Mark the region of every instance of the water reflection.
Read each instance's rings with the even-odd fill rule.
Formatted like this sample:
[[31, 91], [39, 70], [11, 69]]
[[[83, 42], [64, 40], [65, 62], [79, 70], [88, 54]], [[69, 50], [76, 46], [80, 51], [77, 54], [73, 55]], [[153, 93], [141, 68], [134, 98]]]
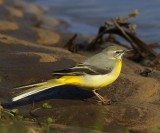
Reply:
[[125, 16], [130, 12], [133, 10], [138, 9], [140, 13], [139, 17], [135, 19], [131, 19], [131, 22], [137, 23], [138, 27], [138, 35], [148, 42], [160, 42], [160, 34], [159, 30], [160, 26], [160, 14], [159, 16], [160, 7], [159, 9], [160, 2], [159, 0], [149, 1], [143, 0], [139, 1], [117, 0], [98, 0], [100, 1], [94, 0], [68, 0], [70, 1], [64, 0], [34, 0], [30, 0], [37, 4], [39, 4], [43, 6], [44, 7], [49, 9], [47, 14], [64, 20], [68, 22], [71, 26], [68, 30], [73, 32], [77, 32], [85, 34], [96, 34], [97, 32], [97, 27], [103, 23], [106, 19], [109, 19], [120, 15], [121, 16]]

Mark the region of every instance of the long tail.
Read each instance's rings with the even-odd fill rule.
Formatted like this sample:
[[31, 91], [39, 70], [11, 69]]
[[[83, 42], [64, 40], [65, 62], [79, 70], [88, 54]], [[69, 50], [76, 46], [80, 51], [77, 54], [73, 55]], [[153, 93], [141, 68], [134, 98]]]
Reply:
[[14, 89], [31, 88], [29, 89], [28, 89], [19, 94], [15, 97], [12, 98], [12, 101], [17, 101], [28, 96], [32, 95], [45, 90], [58, 86], [63, 85], [65, 84], [59, 81], [60, 80], [53, 79], [45, 82], [29, 85], [20, 87]]

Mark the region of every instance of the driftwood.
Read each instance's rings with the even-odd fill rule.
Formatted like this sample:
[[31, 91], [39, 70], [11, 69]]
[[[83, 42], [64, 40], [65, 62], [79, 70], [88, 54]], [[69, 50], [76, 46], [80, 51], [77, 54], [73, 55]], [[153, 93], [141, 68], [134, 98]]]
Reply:
[[[138, 11], [136, 10], [132, 12], [129, 15], [124, 18], [118, 17], [110, 21], [106, 21], [104, 25], [100, 27], [98, 33], [94, 39], [86, 46], [84, 46], [85, 48], [85, 50], [90, 51], [97, 49], [100, 45], [102, 45], [107, 42], [115, 42], [120, 44], [120, 42], [116, 40], [115, 36], [113, 35], [118, 35], [128, 41], [134, 51], [134, 56], [133, 54], [132, 59], [142, 61], [140, 60], [145, 60], [147, 57], [147, 61], [148, 59], [151, 61], [150, 65], [151, 65], [160, 61], [160, 55], [159, 55], [152, 49], [155, 47], [160, 47], [160, 45], [156, 44], [157, 45], [151, 45], [147, 44], [142, 40], [138, 37], [135, 35], [136, 25], [134, 24], [128, 23], [128, 19], [132, 18], [130, 17], [135, 17], [138, 15]], [[74, 43], [72, 42], [76, 39], [77, 35], [74, 35], [68, 42], [65, 46], [66, 47], [71, 51], [73, 52], [77, 52], [78, 50], [78, 46]], [[108, 35], [108, 38], [106, 38], [106, 35]]]
[[77, 35], [78, 34], [74, 34], [72, 38], [71, 36], [71, 40], [70, 38], [69, 40], [65, 45], [65, 46], [63, 47], [68, 48], [69, 51], [74, 52], [74, 53], [78, 51], [78, 45], [73, 41], [76, 39]]

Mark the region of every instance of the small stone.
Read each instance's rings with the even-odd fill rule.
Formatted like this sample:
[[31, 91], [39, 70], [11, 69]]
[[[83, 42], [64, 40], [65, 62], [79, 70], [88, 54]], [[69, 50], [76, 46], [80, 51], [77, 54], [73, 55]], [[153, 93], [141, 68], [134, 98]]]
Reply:
[[58, 20], [47, 16], [41, 15], [42, 16], [38, 16], [36, 22], [37, 20], [37, 22], [39, 25], [39, 27], [48, 28], [48, 29], [53, 28], [54, 28], [60, 25], [61, 22]]
[[4, 20], [2, 21], [0, 21], [0, 31], [4, 31], [8, 30], [13, 31], [19, 29], [19, 28], [18, 24], [14, 23], [15, 22], [11, 22]]
[[0, 4], [1, 6], [4, 2], [4, 0], [0, 0]]
[[38, 36], [37, 42], [38, 44], [47, 45], [53, 45], [59, 42], [60, 40], [60, 36], [56, 33], [48, 30], [36, 28], [33, 28], [33, 30], [37, 32]]
[[6, 9], [9, 15], [9, 16], [21, 18], [25, 15], [24, 14], [22, 10], [18, 9], [8, 6], [7, 5]]
[[24, 2], [20, 1], [22, 2], [18, 1], [19, 2], [15, 3], [16, 7], [23, 10], [24, 12], [36, 15], [42, 15], [44, 11], [43, 8], [37, 5], [36, 5], [26, 2], [22, 1]]

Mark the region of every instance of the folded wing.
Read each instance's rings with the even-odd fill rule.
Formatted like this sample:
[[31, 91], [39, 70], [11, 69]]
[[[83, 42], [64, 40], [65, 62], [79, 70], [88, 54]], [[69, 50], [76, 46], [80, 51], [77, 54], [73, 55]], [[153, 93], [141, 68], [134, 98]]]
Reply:
[[78, 64], [77, 66], [71, 67], [71, 68], [58, 71], [55, 71], [51, 74], [54, 76], [61, 76], [59, 77], [64, 76], [82, 76], [86, 74], [91, 75], [103, 75], [111, 72], [112, 68], [106, 68], [102, 69], [92, 66], [84, 64]]

